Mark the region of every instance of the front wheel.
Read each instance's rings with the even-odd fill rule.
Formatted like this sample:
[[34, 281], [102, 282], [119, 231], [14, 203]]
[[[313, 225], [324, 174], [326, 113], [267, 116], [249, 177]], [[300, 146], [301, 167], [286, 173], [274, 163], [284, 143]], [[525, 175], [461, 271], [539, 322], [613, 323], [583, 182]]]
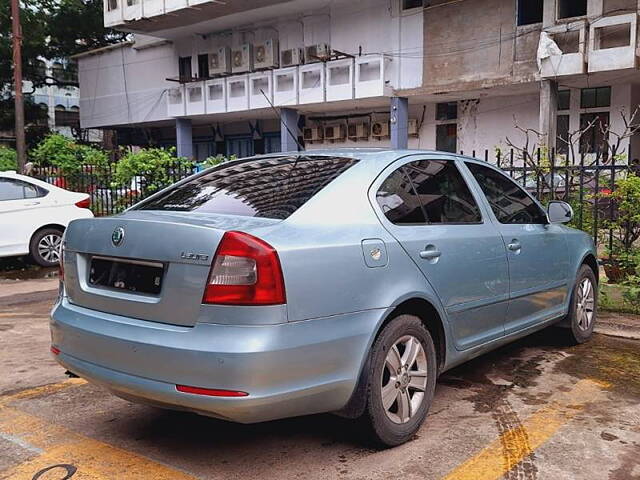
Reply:
[[377, 441], [386, 446], [394, 446], [406, 442], [418, 431], [426, 416], [432, 401], [435, 389], [437, 370], [436, 366], [437, 362], [434, 344], [431, 335], [419, 318], [411, 315], [400, 315], [387, 324], [372, 347], [371, 356], [367, 405], [365, 419]]
[[38, 264], [45, 267], [57, 266], [59, 264], [62, 239], [63, 234], [61, 230], [53, 228], [45, 228], [35, 233], [30, 243], [30, 253], [33, 260]]
[[589, 340], [593, 334], [597, 313], [597, 299], [598, 287], [595, 275], [592, 269], [587, 265], [583, 265], [579, 270], [572, 294], [569, 313], [567, 317], [568, 325], [567, 334], [569, 343], [580, 344]]

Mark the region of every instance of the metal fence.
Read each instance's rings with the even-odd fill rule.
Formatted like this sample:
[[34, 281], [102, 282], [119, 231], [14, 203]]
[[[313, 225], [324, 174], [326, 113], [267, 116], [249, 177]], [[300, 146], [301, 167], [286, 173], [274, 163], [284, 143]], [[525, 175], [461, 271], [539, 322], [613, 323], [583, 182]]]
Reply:
[[[609, 195], [615, 191], [618, 180], [625, 177], [630, 172], [640, 174], [640, 166], [630, 165], [613, 157], [606, 159], [599, 155], [580, 154], [578, 159], [572, 162], [551, 152], [547, 154], [539, 150], [530, 156], [513, 150], [504, 153], [485, 150], [480, 156], [474, 151], [469, 156], [486, 161], [497, 166], [543, 203], [553, 199], [564, 200], [571, 204], [574, 210], [572, 226], [591, 233], [596, 243], [611, 248], [613, 243], [613, 232], [606, 224], [615, 218], [617, 208]], [[163, 187], [193, 174], [196, 170], [180, 165], [166, 169], [165, 184], [150, 185], [144, 175], [135, 176], [126, 184], [118, 183], [115, 173], [115, 163], [105, 168], [85, 166], [72, 174], [63, 175], [58, 169], [52, 167], [38, 168], [31, 175], [61, 187], [91, 195], [92, 209], [95, 215], [100, 216], [117, 214]]]
[[119, 182], [116, 175], [116, 164], [110, 164], [105, 167], [97, 167], [90, 165], [86, 165], [71, 173], [63, 173], [55, 167], [44, 167], [35, 169], [30, 173], [34, 177], [65, 189], [89, 194], [91, 198], [91, 209], [96, 216], [105, 216], [117, 214], [132, 206], [161, 188], [165, 187], [191, 175], [196, 172], [196, 168], [188, 168], [177, 163], [175, 167], [168, 167], [165, 172], [167, 181], [160, 183], [154, 181], [152, 185], [143, 174], [135, 176], [127, 183]]

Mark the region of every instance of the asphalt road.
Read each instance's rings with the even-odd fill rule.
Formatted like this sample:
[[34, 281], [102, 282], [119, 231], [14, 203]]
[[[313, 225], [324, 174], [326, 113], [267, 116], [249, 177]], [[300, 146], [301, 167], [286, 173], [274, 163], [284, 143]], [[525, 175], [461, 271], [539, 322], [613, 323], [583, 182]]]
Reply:
[[0, 479], [40, 480], [125, 479], [280, 479], [299, 478], [484, 480], [504, 478], [512, 480], [640, 479], [640, 341], [598, 335], [588, 344], [570, 348], [559, 342], [556, 331], [551, 328], [454, 369], [440, 378], [430, 415], [417, 436], [403, 447], [380, 451], [373, 448], [354, 423], [331, 415], [319, 415], [253, 425], [238, 425], [186, 413], [171, 412], [127, 403], [79, 379], [69, 380], [49, 355], [48, 312], [55, 296], [56, 280], [28, 280], [16, 282], [0, 281]]

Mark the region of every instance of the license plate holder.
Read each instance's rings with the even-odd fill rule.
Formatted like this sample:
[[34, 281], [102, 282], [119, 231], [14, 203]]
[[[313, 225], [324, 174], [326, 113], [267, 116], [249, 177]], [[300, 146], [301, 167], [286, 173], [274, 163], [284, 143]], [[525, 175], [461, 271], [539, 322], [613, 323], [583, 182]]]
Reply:
[[91, 258], [88, 281], [90, 285], [101, 288], [144, 294], [157, 295], [161, 292], [164, 273], [164, 267], [162, 263], [94, 256]]

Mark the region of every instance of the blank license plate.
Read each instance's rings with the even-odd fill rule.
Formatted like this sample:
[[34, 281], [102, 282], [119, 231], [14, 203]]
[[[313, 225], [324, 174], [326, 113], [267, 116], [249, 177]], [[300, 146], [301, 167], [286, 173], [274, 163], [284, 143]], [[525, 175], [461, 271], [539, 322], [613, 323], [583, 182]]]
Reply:
[[159, 294], [161, 290], [164, 267], [161, 263], [134, 261], [118, 260], [99, 257], [93, 257], [91, 261], [89, 279], [91, 285], [126, 291], [150, 294]]

